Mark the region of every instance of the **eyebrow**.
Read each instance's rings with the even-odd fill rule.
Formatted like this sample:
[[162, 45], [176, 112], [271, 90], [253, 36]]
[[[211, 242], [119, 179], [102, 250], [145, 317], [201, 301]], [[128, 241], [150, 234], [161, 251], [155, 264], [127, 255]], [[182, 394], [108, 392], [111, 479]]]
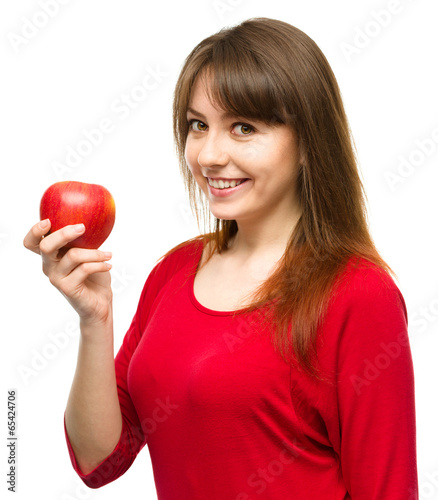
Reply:
[[[207, 121], [207, 120], [206, 116], [201, 113], [190, 107], [188, 107], [186, 112], [190, 112], [198, 116], [204, 120]], [[223, 112], [221, 116], [224, 118], [234, 118], [239, 116], [227, 111], [225, 112]]]

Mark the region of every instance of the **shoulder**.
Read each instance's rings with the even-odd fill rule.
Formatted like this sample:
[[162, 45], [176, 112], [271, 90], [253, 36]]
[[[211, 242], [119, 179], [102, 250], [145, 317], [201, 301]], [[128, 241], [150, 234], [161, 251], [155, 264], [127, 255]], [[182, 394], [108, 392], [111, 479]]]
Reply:
[[335, 283], [334, 290], [335, 296], [352, 297], [365, 296], [367, 295], [372, 296], [376, 293], [401, 293], [397, 285], [392, 277], [387, 271], [376, 264], [368, 260], [361, 257], [350, 257], [345, 265], [338, 275]]
[[169, 250], [157, 260], [144, 283], [139, 302], [139, 306], [142, 310], [146, 308], [150, 308], [166, 285], [170, 283], [175, 275], [183, 269], [193, 269], [197, 256], [202, 252], [203, 242], [202, 238], [196, 237], [178, 244]]
[[[354, 371], [359, 369], [366, 359], [373, 360], [384, 352], [384, 346], [400, 346], [398, 352], [409, 345], [408, 334], [408, 315], [403, 295], [390, 274], [375, 264], [362, 258], [350, 260], [340, 273], [330, 301], [322, 327], [321, 340], [323, 352], [320, 358], [333, 361]], [[403, 350], [404, 354], [409, 355], [408, 350]]]
[[402, 293], [392, 277], [387, 271], [376, 264], [361, 257], [351, 257], [338, 275], [332, 291], [331, 302], [331, 308], [345, 314], [352, 313], [359, 309], [364, 317], [367, 314], [374, 317], [376, 313], [383, 313], [386, 311], [394, 311], [402, 315], [407, 319], [407, 314], [406, 305]]
[[185, 241], [173, 247], [164, 254], [157, 260], [155, 265], [151, 272], [152, 275], [160, 278], [160, 281], [166, 281], [177, 272], [182, 269], [195, 264], [201, 255], [204, 244], [202, 236], [198, 236]]

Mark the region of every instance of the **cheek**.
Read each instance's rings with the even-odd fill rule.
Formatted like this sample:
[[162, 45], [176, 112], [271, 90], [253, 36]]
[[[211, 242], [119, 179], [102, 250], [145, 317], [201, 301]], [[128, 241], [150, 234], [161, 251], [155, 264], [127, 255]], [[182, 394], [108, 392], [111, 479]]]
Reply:
[[[267, 141], [265, 138], [255, 139], [246, 144], [242, 144], [238, 151], [239, 164], [242, 166], [242, 170], [248, 173], [248, 176], [253, 176], [259, 180], [258, 186], [259, 190], [262, 186], [271, 190], [273, 181], [278, 178], [279, 169], [281, 169], [281, 164], [284, 160], [282, 153], [279, 149], [277, 144], [272, 141]], [[277, 173], [273, 177], [273, 172]]]
[[239, 149], [238, 153], [242, 160], [242, 161], [247, 162], [253, 163], [257, 161], [263, 162], [265, 159], [270, 156], [266, 143], [265, 145], [262, 140], [255, 139], [245, 144], [243, 143]]
[[187, 140], [185, 147], [184, 153], [184, 157], [186, 162], [189, 166], [189, 168], [191, 163], [190, 154], [190, 146]]
[[191, 173], [194, 180], [198, 183], [204, 179], [201, 172], [197, 161], [198, 155], [193, 146], [193, 144], [189, 144], [189, 142], [186, 143], [185, 151], [184, 155], [187, 166]]
[[193, 144], [190, 140], [187, 140], [185, 148], [185, 151], [184, 156], [187, 164], [193, 175], [196, 173], [197, 159], [198, 156]]

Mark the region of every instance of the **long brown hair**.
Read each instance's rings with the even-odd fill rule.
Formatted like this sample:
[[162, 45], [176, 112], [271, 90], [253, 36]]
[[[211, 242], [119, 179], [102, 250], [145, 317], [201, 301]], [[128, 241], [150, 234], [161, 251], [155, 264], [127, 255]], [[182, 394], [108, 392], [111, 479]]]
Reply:
[[[318, 330], [322, 324], [337, 278], [349, 261], [356, 266], [374, 264], [380, 272], [396, 275], [378, 253], [368, 229], [364, 190], [359, 174], [354, 144], [338, 85], [328, 61], [315, 42], [302, 31], [283, 21], [267, 18], [251, 18], [236, 26], [224, 28], [200, 42], [186, 58], [176, 84], [173, 105], [173, 129], [177, 155], [186, 190], [199, 227], [200, 215], [198, 201], [202, 208], [204, 224], [208, 220], [210, 230], [199, 235], [174, 247], [162, 257], [196, 240], [212, 243], [204, 266], [216, 252], [220, 253], [228, 248], [228, 243], [238, 230], [236, 220], [223, 220], [215, 218], [212, 230], [208, 201], [190, 172], [184, 157], [188, 128], [186, 114], [195, 80], [209, 71], [213, 76], [209, 99], [223, 109], [239, 116], [260, 120], [275, 126], [283, 124], [292, 125], [297, 134], [299, 152], [303, 160], [299, 167], [297, 186], [302, 214], [292, 233], [285, 251], [275, 270], [253, 294], [253, 300], [244, 311], [251, 312], [271, 302], [273, 316], [265, 316], [272, 329], [272, 343], [283, 358], [291, 361], [295, 358], [308, 374], [322, 380], [313, 362]], [[289, 329], [293, 317], [293, 329]]]

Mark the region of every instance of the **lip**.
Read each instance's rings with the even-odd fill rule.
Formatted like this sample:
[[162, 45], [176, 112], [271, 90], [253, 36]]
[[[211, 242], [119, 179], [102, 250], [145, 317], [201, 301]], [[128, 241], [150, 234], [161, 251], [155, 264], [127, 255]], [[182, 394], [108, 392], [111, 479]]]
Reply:
[[245, 189], [245, 185], [247, 184], [250, 179], [246, 179], [246, 180], [237, 186], [233, 188], [220, 189], [212, 187], [207, 180], [207, 184], [210, 194], [211, 194], [216, 197], [226, 197], [230, 196], [239, 191], [243, 189]]
[[215, 177], [205, 177], [208, 179], [219, 181], [219, 180], [226, 181], [230, 181], [234, 180], [237, 181], [247, 179], [249, 178], [233, 178]]

